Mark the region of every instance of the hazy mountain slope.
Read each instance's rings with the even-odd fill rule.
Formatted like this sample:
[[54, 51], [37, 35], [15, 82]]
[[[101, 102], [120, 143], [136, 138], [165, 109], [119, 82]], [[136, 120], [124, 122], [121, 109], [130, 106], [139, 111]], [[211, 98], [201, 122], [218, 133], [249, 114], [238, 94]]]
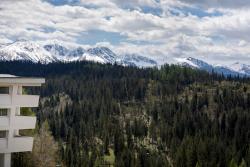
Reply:
[[227, 76], [231, 75], [232, 76], [250, 76], [250, 66], [248, 65], [237, 63], [227, 66], [217, 66], [213, 65], [201, 60], [190, 57], [188, 58], [176, 58], [177, 64], [188, 67], [204, 70], [209, 72], [213, 72], [226, 75]]

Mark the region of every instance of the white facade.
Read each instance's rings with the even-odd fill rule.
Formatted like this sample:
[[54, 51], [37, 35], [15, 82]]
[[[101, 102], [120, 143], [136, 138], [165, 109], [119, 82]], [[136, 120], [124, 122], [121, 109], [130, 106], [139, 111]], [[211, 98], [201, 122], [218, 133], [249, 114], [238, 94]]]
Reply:
[[[41, 84], [45, 83], [45, 79], [39, 78], [27, 78], [12, 76], [13, 75], [0, 74], [0, 167], [10, 167], [11, 163], [11, 153], [32, 151], [33, 143], [33, 137], [26, 136], [22, 136], [19, 134], [19, 130], [30, 129], [34, 129], [36, 124], [36, 117], [32, 116], [22, 116], [20, 111], [22, 107], [38, 107], [39, 101], [39, 95], [23, 95], [23, 87], [41, 86]], [[8, 90], [5, 92], [1, 92], [1, 88], [3, 90]]]

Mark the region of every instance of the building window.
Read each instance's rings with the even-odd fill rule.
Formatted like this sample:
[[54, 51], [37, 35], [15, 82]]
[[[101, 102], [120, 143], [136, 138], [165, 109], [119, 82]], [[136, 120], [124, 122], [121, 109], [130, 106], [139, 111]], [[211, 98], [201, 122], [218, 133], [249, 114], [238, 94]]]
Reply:
[[5, 131], [0, 131], [0, 138], [6, 138], [7, 134], [7, 132]]
[[8, 109], [0, 109], [0, 116], [7, 116], [8, 114]]
[[0, 87], [0, 94], [9, 94], [9, 87]]

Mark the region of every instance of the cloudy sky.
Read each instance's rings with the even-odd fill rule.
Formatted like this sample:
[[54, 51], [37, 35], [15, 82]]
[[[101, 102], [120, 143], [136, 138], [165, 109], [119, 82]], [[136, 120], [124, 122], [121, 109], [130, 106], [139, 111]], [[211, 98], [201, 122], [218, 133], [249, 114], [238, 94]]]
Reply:
[[193, 57], [202, 59], [215, 64], [229, 64], [237, 61], [250, 64], [250, 1], [246, 0], [140, 0], [0, 0], [0, 43], [8, 43], [22, 39], [35, 41], [58, 42], [68, 45], [97, 46], [107, 46], [117, 53], [136, 53], [156, 59], [161, 62], [172, 62], [174, 58], [185, 57]]

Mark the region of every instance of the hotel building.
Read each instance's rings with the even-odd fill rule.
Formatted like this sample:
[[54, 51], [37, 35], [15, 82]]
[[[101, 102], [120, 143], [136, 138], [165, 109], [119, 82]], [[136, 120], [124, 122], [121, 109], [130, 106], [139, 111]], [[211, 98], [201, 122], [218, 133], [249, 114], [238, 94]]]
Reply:
[[32, 151], [33, 143], [33, 137], [25, 135], [21, 132], [28, 129], [34, 129], [36, 124], [36, 117], [34, 116], [28, 115], [22, 112], [29, 109], [29, 108], [38, 107], [39, 101], [39, 95], [29, 95], [24, 92], [25, 87], [34, 87], [41, 86], [41, 84], [45, 83], [45, 79], [41, 78], [30, 78], [13, 76], [13, 75], [0, 74], [0, 167], [11, 167], [11, 153], [22, 152], [27, 152]]

